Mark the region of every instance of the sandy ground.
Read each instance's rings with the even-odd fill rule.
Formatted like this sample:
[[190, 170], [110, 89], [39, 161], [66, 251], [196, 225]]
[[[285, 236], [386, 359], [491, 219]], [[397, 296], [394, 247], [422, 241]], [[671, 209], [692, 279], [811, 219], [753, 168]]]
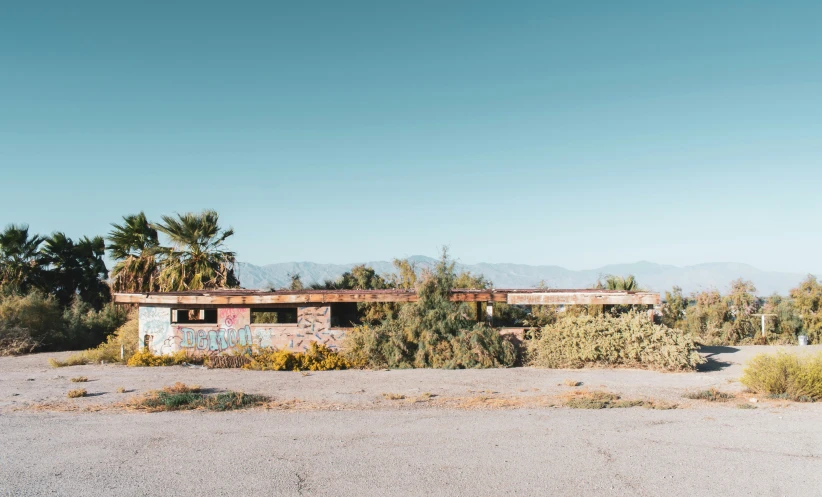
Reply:
[[[528, 368], [456, 371], [427, 370], [294, 373], [188, 368], [128, 368], [111, 364], [52, 369], [46, 359], [67, 354], [44, 354], [0, 359], [0, 495], [172, 495], [501, 495], [747, 495], [822, 495], [822, 405], [757, 400], [756, 409], [737, 409], [738, 404], [752, 404], [738, 381], [745, 362], [756, 353], [775, 350], [771, 347], [725, 347], [705, 350], [712, 360], [701, 372], [673, 374], [623, 369], [547, 370]], [[230, 389], [268, 395], [277, 401], [274, 408], [225, 413], [196, 412], [144, 413], [115, 408], [124, 400], [178, 381], [217, 391]], [[677, 403], [678, 410], [653, 410], [640, 408], [587, 411], [555, 407], [569, 390], [565, 378], [584, 383], [576, 389], [606, 390], [631, 398]], [[711, 387], [739, 395], [736, 400], [720, 404], [682, 399], [683, 393]], [[67, 390], [86, 387], [91, 397], [67, 400]], [[88, 383], [71, 383], [70, 377], [88, 376]], [[388, 393], [405, 396], [397, 401], [385, 398]], [[130, 391], [124, 395], [115, 392], [120, 385]]]

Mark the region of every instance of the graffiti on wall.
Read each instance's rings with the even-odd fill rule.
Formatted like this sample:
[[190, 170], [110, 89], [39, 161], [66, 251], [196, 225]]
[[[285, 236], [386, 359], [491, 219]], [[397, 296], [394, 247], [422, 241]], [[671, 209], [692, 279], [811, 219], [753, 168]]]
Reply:
[[148, 347], [152, 350], [158, 350], [166, 339], [169, 332], [171, 321], [170, 309], [161, 307], [155, 307], [141, 306], [138, 313], [139, 323], [140, 348]]
[[312, 342], [317, 342], [337, 350], [345, 334], [343, 330], [330, 330], [330, 308], [326, 306], [313, 307], [309, 306], [298, 307], [298, 324], [285, 325], [250, 324], [250, 308], [219, 308], [217, 325], [171, 324], [170, 308], [142, 306], [139, 311], [141, 343], [146, 339], [146, 344], [156, 354], [169, 354], [183, 350], [194, 355], [213, 355], [245, 348], [276, 348], [285, 350], [302, 351], [307, 350]]

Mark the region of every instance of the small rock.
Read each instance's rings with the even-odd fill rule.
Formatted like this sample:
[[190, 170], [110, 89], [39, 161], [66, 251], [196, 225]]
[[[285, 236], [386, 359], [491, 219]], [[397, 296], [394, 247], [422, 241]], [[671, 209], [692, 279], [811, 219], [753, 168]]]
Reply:
[[758, 399], [756, 398], [751, 398], [748, 400], [752, 403], [757, 403], [758, 401]]

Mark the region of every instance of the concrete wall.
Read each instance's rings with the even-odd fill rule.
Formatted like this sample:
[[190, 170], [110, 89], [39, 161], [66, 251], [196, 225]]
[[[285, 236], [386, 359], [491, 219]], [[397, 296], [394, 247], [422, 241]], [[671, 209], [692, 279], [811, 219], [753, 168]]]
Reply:
[[344, 330], [330, 330], [331, 312], [329, 306], [304, 306], [298, 307], [296, 324], [250, 324], [250, 308], [218, 308], [218, 324], [171, 324], [171, 309], [166, 307], [141, 306], [139, 312], [140, 346], [147, 346], [156, 354], [168, 354], [184, 350], [195, 355], [213, 355], [241, 350], [267, 348], [296, 351], [306, 351], [312, 342], [319, 342], [337, 351], [345, 334]]

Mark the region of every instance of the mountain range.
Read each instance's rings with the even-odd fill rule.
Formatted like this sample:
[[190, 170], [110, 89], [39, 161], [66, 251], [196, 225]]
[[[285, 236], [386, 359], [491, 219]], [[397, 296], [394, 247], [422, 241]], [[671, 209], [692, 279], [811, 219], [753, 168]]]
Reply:
[[[492, 282], [496, 288], [536, 288], [542, 281], [550, 288], [592, 288], [598, 279], [607, 275], [634, 275], [645, 290], [662, 292], [679, 285], [686, 294], [694, 291], [716, 288], [723, 292], [727, 290], [731, 281], [740, 278], [754, 282], [759, 295], [786, 294], [808, 275], [804, 274], [764, 271], [750, 265], [738, 263], [708, 263], [686, 266], [663, 265], [645, 261], [635, 263], [610, 265], [588, 270], [570, 270], [559, 266], [500, 263], [457, 264], [457, 269], [483, 275]], [[371, 266], [378, 274], [385, 275], [393, 273], [395, 269], [391, 261], [372, 261], [361, 263], [339, 264], [326, 264], [310, 262], [297, 262], [279, 263], [260, 266], [242, 262], [238, 263], [239, 278], [243, 287], [252, 289], [283, 288], [289, 286], [291, 274], [299, 274], [304, 284], [334, 280], [357, 264]], [[416, 264], [418, 270], [434, 265], [438, 260], [420, 255], [407, 258]]]

